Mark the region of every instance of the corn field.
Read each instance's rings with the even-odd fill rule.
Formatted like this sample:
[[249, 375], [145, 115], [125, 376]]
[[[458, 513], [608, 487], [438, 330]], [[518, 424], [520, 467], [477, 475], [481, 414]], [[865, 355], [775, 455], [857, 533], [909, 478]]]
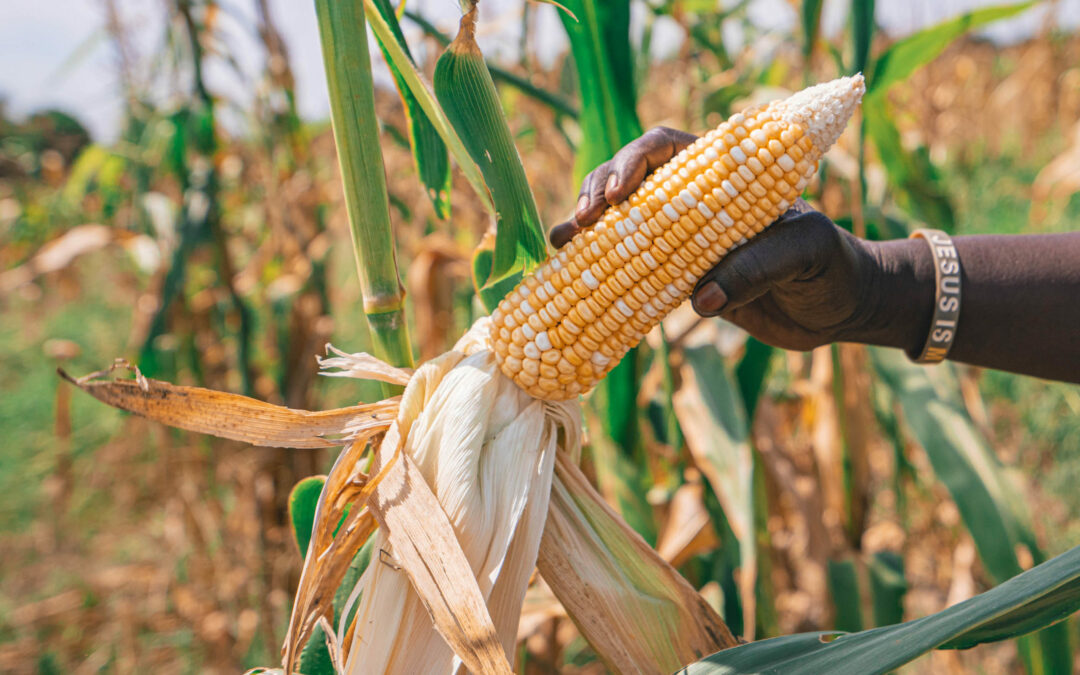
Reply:
[[[843, 26], [826, 31], [823, 1], [580, 0], [460, 3], [460, 23], [434, 20], [428, 3], [385, 0], [313, 0], [318, 33], [309, 44], [288, 43], [274, 3], [167, 0], [154, 6], [164, 25], [154, 53], [139, 53], [123, 3], [101, 0], [97, 49], [108, 51], [123, 112], [116, 139], [94, 139], [74, 109], [15, 115], [0, 102], [0, 426], [7, 441], [0, 467], [0, 672], [505, 673], [1071, 673], [1080, 669], [1080, 525], [1080, 388], [961, 364], [917, 366], [899, 351], [840, 342], [805, 352], [779, 350], [682, 303], [699, 274], [802, 198], [858, 237], [898, 239], [927, 224], [954, 234], [1056, 232], [1080, 229], [1080, 34], [1058, 22], [1055, 3], [985, 4], [893, 35], [872, 0], [843, 1]], [[572, 213], [582, 178], [655, 125], [706, 135], [560, 253], [548, 246], [546, 231]], [[755, 188], [761, 195], [730, 237], [708, 234], [721, 209], [693, 180], [720, 165], [724, 148], [750, 169], [723, 182], [736, 202]], [[240, 67], [225, 25], [242, 25], [262, 51], [250, 101], [214, 84], [213, 71]], [[319, 54], [330, 102], [323, 120], [300, 114], [296, 53]], [[650, 217], [677, 222], [692, 214], [703, 234], [618, 249]], [[1038, 30], [1006, 45], [985, 29], [1038, 13]], [[697, 257], [684, 279], [663, 261], [691, 248]], [[837, 121], [821, 129], [797, 107], [810, 100]], [[761, 11], [787, 12], [785, 28], [762, 24]], [[514, 59], [489, 46], [517, 41]], [[564, 49], [548, 56], [553, 31]]]

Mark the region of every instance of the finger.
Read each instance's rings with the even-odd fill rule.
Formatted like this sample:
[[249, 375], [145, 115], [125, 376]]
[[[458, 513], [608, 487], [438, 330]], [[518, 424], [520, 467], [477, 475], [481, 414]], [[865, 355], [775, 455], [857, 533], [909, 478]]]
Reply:
[[610, 174], [611, 162], [607, 161], [600, 165], [586, 176], [583, 182], [578, 201], [575, 209], [574, 218], [579, 227], [587, 226], [596, 222], [608, 205], [604, 197], [604, 190]]
[[745, 245], [731, 252], [701, 279], [691, 298], [695, 311], [705, 316], [713, 316], [739, 307], [755, 300], [770, 290], [774, 285], [794, 279], [829, 255], [835, 239], [835, 226], [825, 215], [813, 212], [784, 217]]
[[647, 175], [664, 164], [698, 138], [692, 134], [664, 127], [655, 127], [619, 150], [611, 161], [610, 176], [605, 186], [605, 198], [608, 204], [618, 204], [630, 196], [644, 180]]
[[572, 220], [561, 223], [553, 227], [549, 232], [549, 240], [552, 246], [557, 249], [562, 247], [566, 244], [580, 231], [580, 227]]

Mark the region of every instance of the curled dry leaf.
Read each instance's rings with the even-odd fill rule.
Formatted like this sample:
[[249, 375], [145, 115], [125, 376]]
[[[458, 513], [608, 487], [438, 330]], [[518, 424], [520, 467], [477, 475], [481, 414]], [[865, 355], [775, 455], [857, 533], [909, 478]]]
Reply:
[[[174, 385], [144, 377], [124, 360], [118, 359], [111, 368], [74, 379], [62, 369], [57, 370], [63, 378], [104, 403], [170, 426], [267, 447], [320, 448], [344, 445], [372, 430], [383, 429], [389, 425], [397, 411], [396, 399], [317, 412], [287, 408], [239, 395], [196, 387]], [[98, 380], [116, 369], [127, 369], [135, 374], [135, 379]]]
[[[501, 373], [488, 346], [490, 321], [482, 318], [451, 351], [427, 363], [413, 374], [377, 363], [371, 356], [336, 351], [323, 363], [350, 375], [408, 384], [402, 398], [322, 413], [293, 410], [234, 395], [153, 381], [136, 372], [134, 380], [99, 380], [116, 368], [131, 368], [121, 361], [106, 371], [71, 381], [101, 401], [177, 427], [265, 445], [316, 447], [349, 440], [329, 474], [317, 504], [311, 538], [284, 649], [284, 673], [291, 673], [302, 645], [319, 625], [330, 636], [335, 666], [347, 672], [449, 672], [461, 666], [477, 673], [508, 674], [526, 587], [538, 559], [542, 573], [570, 615], [604, 660], [620, 671], [669, 671], [736, 642], [711, 607], [605, 503], [575, 466], [582, 444], [578, 403], [534, 400]], [[374, 534], [379, 557], [368, 566], [351, 595], [358, 608], [351, 625], [346, 611], [336, 633], [331, 633], [332, 603], [354, 556]], [[368, 449], [379, 448], [369, 462]]]
[[1080, 121], [1072, 129], [1070, 142], [1060, 154], [1046, 164], [1036, 177], [1032, 185], [1032, 205], [1030, 221], [1033, 225], [1040, 225], [1053, 215], [1060, 216], [1072, 195], [1080, 191]]
[[320, 620], [327, 620], [333, 617], [332, 602], [336, 591], [341, 584], [354, 556], [378, 526], [371, 512], [363, 508], [349, 508], [355, 503], [358, 507], [369, 496], [378, 482], [393, 466], [392, 462], [386, 463], [383, 470], [371, 480], [361, 469], [368, 444], [376, 441], [389, 427], [390, 422], [352, 444], [341, 453], [327, 477], [316, 508], [311, 541], [304, 563], [283, 651], [286, 674], [290, 673], [300, 649]]

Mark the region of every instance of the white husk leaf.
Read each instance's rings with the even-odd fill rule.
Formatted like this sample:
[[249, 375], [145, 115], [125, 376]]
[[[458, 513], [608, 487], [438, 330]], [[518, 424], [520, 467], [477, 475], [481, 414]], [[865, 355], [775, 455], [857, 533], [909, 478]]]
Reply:
[[335, 356], [316, 357], [320, 367], [320, 375], [331, 377], [345, 377], [380, 381], [392, 384], [406, 385], [414, 372], [410, 369], [394, 367], [369, 354], [363, 352], [355, 353], [347, 353], [328, 343], [325, 346], [326, 352]]
[[[508, 658], [511, 662], [525, 589], [533, 571], [548, 509], [555, 454], [561, 448], [575, 454], [580, 444], [580, 423], [573, 404], [543, 402], [530, 397], [501, 373], [488, 346], [489, 320], [480, 319], [453, 349], [463, 356], [451, 369], [423, 366], [414, 375], [402, 399], [398, 422], [405, 449], [443, 508], [474, 573]], [[376, 556], [358, 583], [361, 590], [354, 635], [345, 670], [350, 673], [454, 673], [461, 663], [437, 630], [406, 575], [394, 562], [393, 551], [381, 529], [375, 545]]]

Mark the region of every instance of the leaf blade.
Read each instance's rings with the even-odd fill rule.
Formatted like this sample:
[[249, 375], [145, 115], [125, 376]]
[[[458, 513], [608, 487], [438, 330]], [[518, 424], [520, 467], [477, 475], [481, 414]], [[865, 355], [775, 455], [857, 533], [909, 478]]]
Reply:
[[1080, 546], [1009, 580], [993, 589], [932, 615], [900, 624], [847, 634], [835, 632], [797, 634], [748, 644], [714, 654], [680, 672], [690, 675], [734, 675], [744, 673], [784, 673], [790, 675], [808, 675], [824, 672], [840, 675], [873, 675], [886, 673], [936, 648], [960, 648], [1015, 636], [1017, 630], [1041, 628], [1080, 609]]

